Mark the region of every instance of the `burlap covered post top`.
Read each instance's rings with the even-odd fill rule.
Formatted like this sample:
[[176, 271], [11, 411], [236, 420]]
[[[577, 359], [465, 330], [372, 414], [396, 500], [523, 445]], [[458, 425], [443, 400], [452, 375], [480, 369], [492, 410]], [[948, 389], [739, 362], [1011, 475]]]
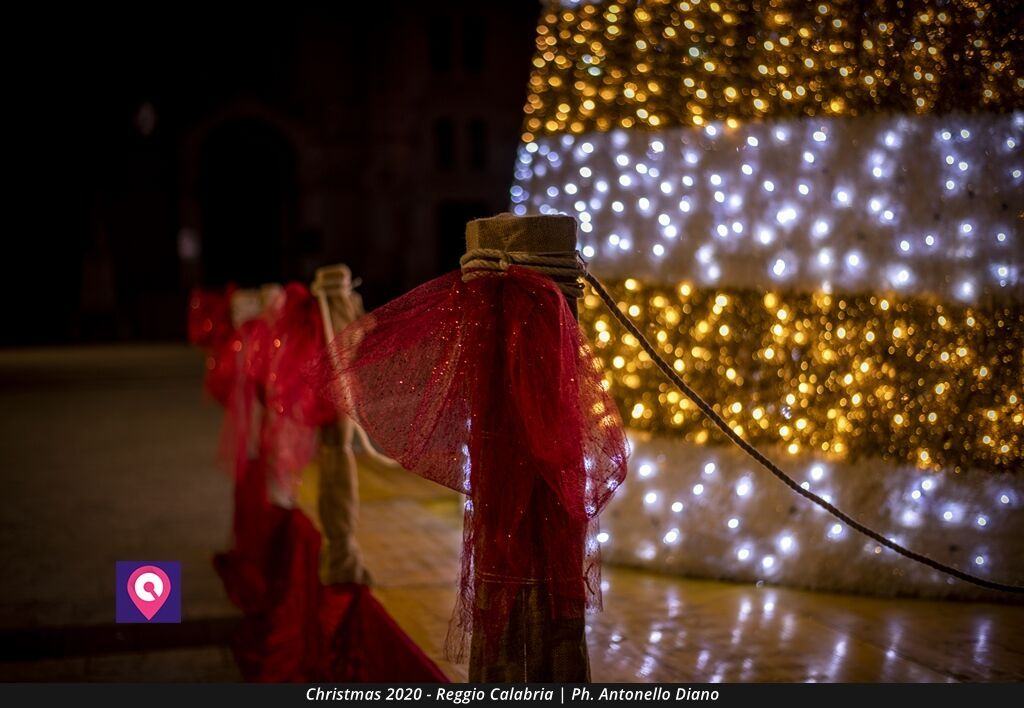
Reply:
[[[349, 267], [343, 264], [320, 267], [315, 271], [315, 277], [310, 290], [322, 303], [326, 303], [330, 316], [329, 320], [332, 331], [327, 332], [328, 340], [332, 339], [335, 334], [364, 313], [361, 296], [355, 291]], [[325, 318], [325, 327], [329, 323]]]
[[492, 217], [479, 219], [469, 222], [466, 229], [466, 238], [467, 250], [482, 248], [492, 248], [507, 251], [516, 251], [542, 253], [553, 252], [570, 252], [576, 249], [576, 222], [572, 217], [563, 215], [535, 216], [516, 216], [506, 213]]
[[[589, 682], [589, 660], [585, 637], [584, 607], [580, 606], [577, 618], [555, 618], [551, 616], [550, 588], [544, 583], [533, 583], [520, 589], [510, 614], [508, 624], [497, 638], [486, 635], [490, 629], [486, 623], [474, 627], [470, 652], [469, 681], [474, 682]], [[467, 251], [481, 248], [524, 253], [556, 253], [573, 252], [576, 248], [576, 221], [571, 217], [562, 215], [517, 217], [509, 213], [468, 222], [466, 230]], [[475, 597], [478, 606], [486, 606], [489, 596], [487, 584], [480, 584]], [[544, 544], [545, 528], [530, 530], [537, 544]], [[576, 314], [576, 302], [570, 298], [567, 305]], [[477, 553], [486, 554], [488, 549], [476, 548]]]

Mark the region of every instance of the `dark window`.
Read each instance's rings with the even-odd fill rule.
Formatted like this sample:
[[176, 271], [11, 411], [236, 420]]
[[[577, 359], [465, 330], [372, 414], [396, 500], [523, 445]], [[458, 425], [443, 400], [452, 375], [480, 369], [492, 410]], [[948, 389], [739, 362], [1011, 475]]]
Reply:
[[474, 74], [480, 73], [484, 66], [485, 60], [486, 34], [486, 24], [483, 18], [479, 16], [464, 17], [463, 26], [462, 57], [464, 70]]
[[438, 118], [434, 124], [434, 160], [436, 168], [442, 170], [451, 170], [455, 164], [455, 130], [453, 121], [449, 118]]
[[452, 69], [452, 53], [453, 35], [450, 16], [433, 16], [429, 22], [428, 30], [429, 42], [429, 57], [431, 68], [437, 73], [446, 73]]
[[471, 168], [475, 170], [485, 170], [488, 162], [488, 151], [486, 123], [481, 119], [472, 119], [468, 126], [469, 160]]

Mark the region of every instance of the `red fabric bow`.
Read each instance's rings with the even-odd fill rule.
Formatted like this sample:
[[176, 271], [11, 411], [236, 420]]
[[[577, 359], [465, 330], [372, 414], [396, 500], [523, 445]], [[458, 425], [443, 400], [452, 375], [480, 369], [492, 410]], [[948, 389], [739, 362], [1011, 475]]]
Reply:
[[596, 518], [626, 475], [627, 443], [615, 405], [603, 387], [603, 374], [561, 292], [550, 279], [523, 268], [510, 267], [505, 274], [486, 274], [464, 282], [457, 271], [428, 283], [350, 324], [332, 342], [333, 372], [322, 385], [330, 387], [345, 413], [356, 418], [386, 453], [414, 473], [466, 494], [462, 569], [447, 650], [457, 656], [467, 633], [483, 622], [490, 637], [503, 630], [519, 589], [540, 582], [547, 587], [552, 618], [580, 617], [586, 609], [600, 607], [600, 573]]

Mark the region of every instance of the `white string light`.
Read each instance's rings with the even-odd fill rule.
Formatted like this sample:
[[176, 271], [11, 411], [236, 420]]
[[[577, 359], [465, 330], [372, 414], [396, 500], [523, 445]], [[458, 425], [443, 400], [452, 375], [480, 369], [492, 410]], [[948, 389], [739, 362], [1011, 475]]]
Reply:
[[[800, 288], [886, 286], [909, 294], [930, 293], [969, 301], [989, 292], [1020, 286], [1024, 260], [1019, 221], [1013, 215], [1024, 209], [1023, 158], [1024, 113], [947, 116], [838, 118], [750, 124], [732, 130], [716, 125], [713, 130], [673, 129], [659, 131], [653, 144], [647, 132], [594, 133], [567, 150], [556, 137], [541, 137], [520, 149], [516, 182], [510, 194], [514, 213], [578, 213], [579, 197], [609, 196], [587, 211], [582, 243], [602, 276], [611, 277], [642, 273], [656, 264], [663, 279], [689, 277], [695, 272], [693, 258], [705, 246], [716, 246], [713, 268], [696, 268], [706, 282], [770, 287], [780, 282]], [[638, 237], [608, 240], [606, 234], [625, 232]], [[834, 257], [836, 251], [848, 253], [840, 266]]]

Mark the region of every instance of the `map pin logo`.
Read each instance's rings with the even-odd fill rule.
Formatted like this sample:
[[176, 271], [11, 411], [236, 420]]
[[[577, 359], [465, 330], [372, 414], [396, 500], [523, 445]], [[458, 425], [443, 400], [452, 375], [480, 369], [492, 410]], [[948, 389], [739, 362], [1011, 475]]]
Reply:
[[129, 577], [127, 584], [127, 590], [129, 597], [139, 611], [148, 621], [154, 617], [164, 604], [171, 591], [171, 583], [169, 577], [161, 568], [151, 565], [145, 565], [137, 568]]

